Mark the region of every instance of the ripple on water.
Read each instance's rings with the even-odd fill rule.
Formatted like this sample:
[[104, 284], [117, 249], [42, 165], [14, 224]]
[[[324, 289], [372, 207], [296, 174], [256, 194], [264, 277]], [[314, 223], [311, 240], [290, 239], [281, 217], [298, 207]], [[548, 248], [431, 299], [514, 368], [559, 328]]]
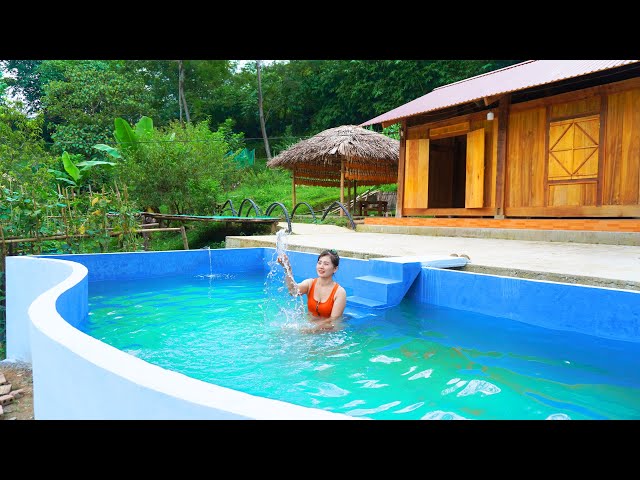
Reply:
[[453, 412], [448, 412], [437, 410], [428, 413], [420, 418], [423, 420], [466, 420], [468, 419], [457, 414]]

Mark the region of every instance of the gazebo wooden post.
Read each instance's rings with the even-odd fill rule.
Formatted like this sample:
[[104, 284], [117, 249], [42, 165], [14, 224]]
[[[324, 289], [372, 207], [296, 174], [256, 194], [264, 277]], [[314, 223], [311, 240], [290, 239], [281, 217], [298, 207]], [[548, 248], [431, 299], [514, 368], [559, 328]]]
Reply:
[[292, 204], [291, 208], [292, 210], [295, 208], [296, 204], [296, 182], [295, 169], [296, 168], [292, 169]]
[[[341, 166], [340, 187], [340, 201], [344, 206], [344, 186], [345, 172], [344, 159], [341, 159]], [[340, 209], [340, 216], [344, 216], [344, 213], [342, 209]]]
[[354, 179], [353, 182], [353, 199], [352, 212], [352, 216], [355, 215], [356, 208], [357, 194], [357, 180]]

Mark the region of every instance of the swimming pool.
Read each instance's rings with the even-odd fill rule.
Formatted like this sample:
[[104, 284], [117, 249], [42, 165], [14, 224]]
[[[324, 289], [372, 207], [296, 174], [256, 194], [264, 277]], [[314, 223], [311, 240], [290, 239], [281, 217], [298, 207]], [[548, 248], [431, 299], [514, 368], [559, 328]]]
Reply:
[[89, 315], [78, 329], [140, 359], [198, 379], [260, 396], [370, 419], [619, 419], [640, 418], [640, 344], [608, 340], [570, 332], [560, 332], [501, 318], [406, 301], [391, 309], [373, 310], [365, 314], [347, 308], [347, 325], [340, 331], [314, 335], [301, 332], [307, 324], [303, 303], [292, 303], [278, 275], [269, 282], [262, 272], [241, 274], [185, 275], [134, 281], [95, 282], [89, 286]]
[[[48, 401], [36, 402], [36, 418], [572, 418], [638, 418], [640, 293], [486, 275], [444, 269], [422, 268], [400, 305], [389, 309], [354, 311], [344, 331], [319, 335], [304, 335], [285, 325], [292, 319], [259, 313], [254, 307], [277, 294], [267, 282], [274, 249], [252, 248], [200, 251], [56, 256], [43, 259], [19, 257], [7, 258], [8, 293], [22, 291], [28, 319], [20, 326], [18, 305], [12, 302], [12, 342], [8, 322], [8, 357], [32, 356], [35, 395]], [[169, 351], [188, 359], [194, 355], [177, 349], [189, 341], [167, 334], [177, 329], [175, 322], [195, 322], [184, 332], [200, 350], [210, 348], [210, 357], [182, 373], [161, 367]], [[113, 303], [118, 298], [146, 313], [125, 321], [127, 341], [113, 340], [118, 349], [96, 339], [113, 329], [121, 306]], [[370, 261], [342, 258], [338, 280], [350, 293], [353, 278], [369, 273]], [[144, 343], [134, 339], [155, 322], [170, 342], [143, 359]], [[291, 251], [291, 261], [302, 276], [311, 276], [317, 255]], [[198, 301], [193, 316], [178, 301], [183, 287]], [[243, 301], [254, 314], [226, 317], [228, 310], [242, 310]], [[114, 410], [108, 399], [127, 398], [126, 409]], [[242, 352], [243, 335], [246, 349], [255, 348], [264, 365]], [[250, 289], [251, 295], [230, 301], [234, 290]], [[83, 332], [101, 310], [102, 319], [92, 326], [91, 337]], [[63, 321], [52, 317], [46, 304], [53, 302]], [[173, 308], [181, 314], [166, 318], [155, 315]], [[230, 333], [228, 328], [244, 321], [244, 332]], [[43, 290], [30, 300], [25, 290]], [[29, 340], [18, 341], [27, 326]], [[141, 302], [144, 295], [149, 295], [151, 303]], [[99, 307], [99, 297], [109, 300]], [[42, 276], [50, 279], [39, 286]]]

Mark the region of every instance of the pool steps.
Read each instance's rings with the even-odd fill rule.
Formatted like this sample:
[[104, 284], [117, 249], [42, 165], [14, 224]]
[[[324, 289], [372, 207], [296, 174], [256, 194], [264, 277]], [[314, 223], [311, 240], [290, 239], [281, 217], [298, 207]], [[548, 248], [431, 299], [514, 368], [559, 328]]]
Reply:
[[353, 295], [347, 297], [347, 306], [380, 309], [388, 308], [398, 305], [404, 297], [423, 267], [447, 268], [464, 267], [469, 261], [467, 257], [417, 256], [406, 256], [404, 257], [393, 257], [369, 259], [370, 269], [369, 275], [359, 276], [354, 279], [353, 290]]

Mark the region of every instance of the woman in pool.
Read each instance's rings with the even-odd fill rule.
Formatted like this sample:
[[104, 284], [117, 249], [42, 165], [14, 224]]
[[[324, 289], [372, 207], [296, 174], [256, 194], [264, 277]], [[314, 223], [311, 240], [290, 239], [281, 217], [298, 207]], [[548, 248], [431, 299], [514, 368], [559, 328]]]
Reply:
[[291, 295], [307, 295], [307, 305], [311, 320], [315, 324], [314, 331], [335, 330], [341, 321], [346, 305], [346, 292], [344, 288], [334, 281], [333, 276], [338, 269], [340, 259], [337, 251], [332, 249], [322, 251], [318, 258], [316, 266], [317, 277], [305, 279], [298, 284], [294, 280], [288, 256], [284, 254], [278, 257], [278, 261], [283, 267], [285, 271], [285, 282]]

